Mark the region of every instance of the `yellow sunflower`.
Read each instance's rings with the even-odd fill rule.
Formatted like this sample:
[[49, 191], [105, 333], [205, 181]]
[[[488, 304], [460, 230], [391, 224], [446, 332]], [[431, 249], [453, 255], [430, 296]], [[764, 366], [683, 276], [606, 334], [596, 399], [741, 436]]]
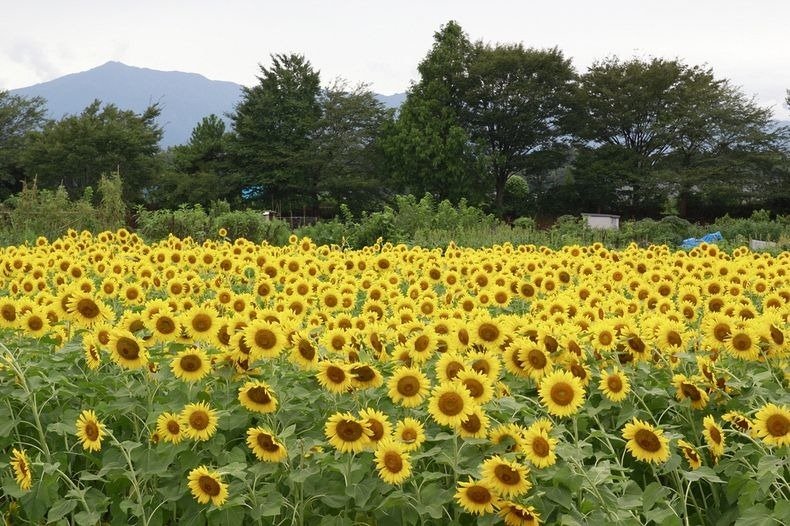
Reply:
[[612, 372], [602, 371], [599, 386], [600, 390], [606, 398], [613, 402], [618, 403], [624, 400], [630, 391], [630, 384], [628, 378], [623, 371], [615, 367]]
[[99, 451], [101, 448], [101, 442], [105, 434], [105, 426], [98, 419], [93, 410], [83, 410], [76, 421], [76, 435], [82, 442], [83, 448], [88, 451]]
[[357, 453], [363, 451], [370, 443], [370, 437], [373, 433], [368, 423], [355, 418], [351, 413], [334, 413], [327, 421], [325, 427], [325, 434], [331, 445], [341, 452], [350, 452]]
[[380, 478], [390, 484], [396, 485], [400, 484], [410, 476], [411, 472], [411, 461], [405, 445], [388, 437], [379, 442], [376, 448], [375, 455], [376, 464]]
[[790, 410], [785, 406], [779, 406], [772, 403], [768, 403], [759, 410], [755, 415], [754, 428], [757, 436], [761, 437], [764, 442], [770, 446], [774, 446], [781, 447], [790, 444]]
[[369, 408], [365, 408], [359, 412], [359, 419], [367, 423], [371, 431], [370, 440], [370, 447], [375, 448], [377, 443], [384, 439], [391, 438], [392, 434], [392, 426], [387, 415], [379, 410]]
[[71, 290], [66, 303], [66, 311], [77, 325], [83, 327], [89, 327], [96, 323], [111, 320], [113, 316], [111, 310], [106, 304], [89, 293], [85, 293], [77, 289]]
[[219, 328], [218, 313], [213, 307], [206, 306], [202, 307], [194, 306], [183, 314], [180, 320], [179, 320], [186, 330], [193, 341], [205, 341], [211, 343], [215, 341], [217, 329]]
[[10, 464], [14, 473], [15, 479], [19, 487], [23, 491], [29, 491], [32, 485], [32, 473], [31, 464], [28, 455], [24, 449], [18, 450], [14, 448], [11, 455]]
[[522, 447], [531, 464], [537, 468], [544, 468], [552, 465], [556, 463], [556, 450], [557, 440], [549, 436], [546, 430], [533, 425], [523, 434]]
[[215, 506], [219, 507], [227, 500], [228, 494], [227, 484], [223, 483], [219, 472], [209, 470], [204, 464], [192, 470], [191, 470], [188, 476], [188, 486], [197, 502], [201, 504], [206, 504], [210, 502]]
[[393, 372], [387, 384], [389, 397], [394, 402], [408, 408], [417, 406], [421, 404], [424, 398], [429, 392], [430, 382], [420, 369], [401, 366]]
[[708, 415], [703, 420], [703, 435], [710, 452], [715, 462], [724, 454], [725, 440], [722, 428], [717, 423], [712, 415]]
[[380, 372], [372, 365], [363, 363], [357, 363], [349, 365], [349, 372], [351, 376], [352, 386], [356, 389], [365, 389], [378, 387], [383, 384], [383, 378]]
[[268, 322], [268, 321], [256, 319], [250, 322], [247, 327], [243, 329], [243, 333], [245, 342], [250, 349], [250, 360], [253, 361], [260, 359], [269, 359], [276, 358], [285, 347], [287, 343], [287, 339], [281, 328], [278, 324]]
[[199, 380], [206, 376], [211, 370], [210, 362], [208, 356], [202, 349], [196, 348], [190, 348], [182, 351], [171, 361], [171, 370], [176, 377], [187, 382], [194, 382]]
[[695, 380], [701, 380], [701, 378], [689, 378], [682, 374], [677, 374], [673, 376], [672, 382], [676, 389], [676, 398], [680, 401], [688, 399], [693, 409], [703, 409], [707, 404], [709, 398], [706, 390], [699, 387]]
[[246, 442], [248, 446], [259, 460], [267, 462], [280, 462], [287, 457], [287, 450], [285, 446], [275, 438], [275, 436], [267, 429], [258, 427], [248, 429]]
[[506, 526], [538, 526], [540, 523], [540, 516], [532, 506], [523, 506], [514, 502], [505, 501], [500, 504], [500, 509], [498, 513]]
[[184, 429], [186, 425], [178, 414], [167, 412], [163, 412], [157, 419], [156, 432], [163, 441], [175, 444], [180, 443], [184, 437]]
[[512, 452], [523, 451], [523, 437], [526, 431], [524, 428], [516, 424], [510, 423], [508, 424], [501, 424], [493, 429], [489, 433], [489, 441], [494, 445], [504, 444], [506, 447], [507, 452]]
[[472, 398], [477, 404], [482, 405], [491, 400], [494, 394], [492, 385], [489, 377], [475, 370], [465, 370], [459, 372], [455, 380], [459, 382], [466, 388]]
[[652, 425], [634, 418], [632, 422], [627, 423], [624, 428], [622, 434], [623, 438], [627, 440], [626, 447], [637, 460], [659, 464], [665, 462], [669, 459], [670, 453], [668, 445], [668, 441], [663, 435], [663, 430], [656, 428]]
[[500, 496], [508, 498], [522, 495], [529, 491], [532, 485], [528, 478], [529, 473], [529, 469], [525, 466], [516, 462], [508, 461], [497, 455], [484, 461], [481, 467], [482, 480]]
[[681, 439], [676, 443], [681, 450], [689, 465], [693, 470], [701, 467], [701, 459], [696, 449], [693, 445], [686, 441]]
[[493, 513], [496, 506], [499, 506], [499, 499], [490, 485], [483, 481], [475, 481], [470, 477], [467, 482], [459, 482], [455, 496], [455, 498], [464, 510], [472, 514], [481, 515], [485, 513]]
[[198, 441], [206, 441], [216, 433], [218, 417], [215, 411], [205, 402], [198, 403], [192, 403], [185, 406], [180, 415], [181, 419], [187, 425], [182, 432], [189, 438]]
[[531, 342], [526, 345], [521, 347], [518, 351], [518, 360], [523, 367], [524, 372], [531, 378], [537, 382], [541, 380], [544, 376], [552, 371], [553, 366], [553, 362], [548, 353], [536, 343]]
[[314, 370], [318, 364], [319, 355], [317, 347], [307, 331], [298, 331], [291, 336], [291, 347], [290, 360], [304, 370]]
[[238, 399], [242, 406], [250, 411], [262, 413], [270, 413], [275, 411], [278, 405], [278, 401], [268, 384], [258, 380], [252, 380], [247, 382], [238, 389]]
[[347, 392], [352, 386], [353, 377], [349, 369], [349, 364], [335, 360], [323, 360], [318, 363], [318, 371], [315, 376], [321, 386], [325, 389], [331, 392], [341, 394]]
[[584, 402], [585, 391], [581, 381], [570, 372], [566, 371], [556, 371], [546, 376], [541, 382], [539, 387], [540, 401], [546, 406], [549, 413], [555, 416], [569, 416], [577, 413]]
[[148, 357], [144, 342], [128, 330], [122, 329], [115, 329], [110, 332], [108, 347], [114, 362], [124, 368], [129, 369], [139, 369], [147, 366], [148, 362]]
[[396, 423], [394, 435], [395, 439], [402, 443], [404, 451], [413, 451], [419, 448], [426, 439], [426, 436], [423, 424], [414, 418], [406, 417]]
[[452, 382], [445, 382], [435, 387], [431, 394], [428, 411], [435, 421], [441, 425], [445, 425], [453, 427], [457, 427], [473, 413], [476, 404], [463, 384], [457, 380]]
[[760, 353], [759, 340], [759, 335], [749, 326], [744, 324], [733, 326], [730, 335], [726, 340], [725, 349], [730, 355], [742, 360], [753, 361], [757, 359]]

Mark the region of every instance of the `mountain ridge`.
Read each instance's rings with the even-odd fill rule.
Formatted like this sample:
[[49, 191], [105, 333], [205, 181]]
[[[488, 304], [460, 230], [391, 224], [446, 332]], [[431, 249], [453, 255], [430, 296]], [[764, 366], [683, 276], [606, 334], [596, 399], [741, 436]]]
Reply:
[[[127, 65], [117, 61], [111, 61], [82, 72], [71, 73], [49, 81], [8, 91], [12, 94], [28, 97], [40, 96], [47, 100], [48, 117], [58, 119], [66, 115], [78, 114], [97, 98], [104, 104], [114, 104], [121, 109], [134, 111], [140, 113], [152, 104], [159, 103], [162, 111], [158, 121], [164, 132], [160, 145], [164, 148], [188, 142], [192, 129], [204, 117], [213, 113], [221, 117], [229, 125], [227, 114], [233, 111], [242, 94], [243, 86], [229, 81], [212, 80], [198, 73], [177, 71], [166, 71]], [[377, 98], [387, 107], [398, 108], [405, 98], [405, 92], [387, 96], [376, 94]]]

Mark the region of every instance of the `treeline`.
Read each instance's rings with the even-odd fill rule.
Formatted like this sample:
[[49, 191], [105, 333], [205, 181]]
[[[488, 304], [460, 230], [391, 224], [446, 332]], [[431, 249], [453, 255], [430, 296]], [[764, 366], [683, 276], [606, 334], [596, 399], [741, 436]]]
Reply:
[[160, 111], [156, 104], [139, 114], [96, 101], [80, 113], [54, 121], [45, 119], [46, 100], [28, 99], [0, 92], [0, 200], [18, 196], [26, 183], [55, 192], [59, 186], [73, 199], [85, 199], [86, 187], [96, 188], [103, 174], [120, 173], [122, 198], [127, 208], [150, 211], [225, 202], [235, 209], [271, 209], [283, 214], [333, 218], [345, 211], [354, 215], [380, 212], [399, 195], [432, 196], [436, 201], [463, 202], [508, 220], [520, 217], [551, 218], [584, 212], [614, 213], [633, 218], [675, 215], [694, 221], [709, 221], [725, 212], [743, 217], [760, 208], [779, 215], [790, 211], [790, 132], [773, 121], [771, 113], [707, 67], [688, 65], [677, 59], [605, 58], [580, 74], [559, 49], [536, 49], [517, 44], [473, 43], [456, 22], [448, 22], [434, 36], [433, 46], [418, 66], [419, 76], [399, 111], [386, 110], [365, 86], [351, 88], [341, 81], [322, 88], [320, 73], [301, 55], [272, 55], [270, 65], [261, 66], [257, 84], [245, 90], [227, 125], [218, 115], [206, 116], [195, 128], [188, 143], [162, 152], [158, 146], [163, 130], [155, 123]]

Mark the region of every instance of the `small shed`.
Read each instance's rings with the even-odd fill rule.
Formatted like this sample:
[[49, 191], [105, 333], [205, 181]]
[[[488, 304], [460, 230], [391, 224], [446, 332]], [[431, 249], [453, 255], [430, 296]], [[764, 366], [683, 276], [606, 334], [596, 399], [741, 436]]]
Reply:
[[588, 213], [583, 213], [581, 217], [585, 218], [587, 224], [590, 228], [619, 230], [619, 215]]

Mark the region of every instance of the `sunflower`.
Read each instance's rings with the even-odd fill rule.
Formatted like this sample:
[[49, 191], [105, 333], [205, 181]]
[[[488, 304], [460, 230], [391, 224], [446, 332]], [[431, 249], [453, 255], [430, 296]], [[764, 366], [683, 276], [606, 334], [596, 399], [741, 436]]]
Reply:
[[726, 340], [725, 349], [730, 355], [742, 360], [753, 361], [757, 359], [760, 353], [759, 340], [759, 335], [750, 327], [744, 324], [740, 324], [733, 327], [730, 335]]
[[148, 358], [146, 349], [142, 340], [137, 337], [129, 330], [121, 329], [114, 329], [110, 333], [108, 345], [113, 361], [117, 364], [127, 369], [139, 369], [148, 365]]
[[474, 352], [467, 355], [466, 360], [470, 368], [487, 376], [494, 382], [498, 380], [501, 367], [501, 363], [497, 355], [491, 352]]
[[459, 482], [455, 496], [455, 498], [465, 511], [478, 515], [485, 513], [494, 513], [495, 506], [499, 506], [499, 499], [490, 485], [484, 481], [475, 481], [470, 477], [467, 482]]
[[380, 478], [390, 484], [396, 485], [400, 484], [411, 475], [411, 461], [405, 445], [388, 437], [379, 442], [376, 448], [375, 455], [376, 464]]
[[457, 380], [452, 382], [445, 382], [437, 386], [433, 389], [429, 403], [428, 411], [435, 421], [441, 425], [445, 425], [453, 427], [458, 427], [475, 410], [476, 404], [463, 384]]
[[250, 411], [262, 413], [270, 413], [276, 410], [278, 402], [269, 385], [264, 382], [257, 380], [252, 380], [247, 382], [238, 389], [238, 399], [242, 406]]
[[325, 425], [325, 434], [331, 445], [341, 452], [350, 452], [357, 453], [362, 451], [368, 447], [370, 443], [370, 437], [373, 433], [367, 422], [358, 420], [350, 413], [338, 413], [332, 415], [327, 421]]
[[502, 424], [493, 429], [489, 433], [489, 441], [494, 445], [503, 444], [506, 448], [507, 452], [512, 452], [523, 451], [523, 437], [526, 431], [524, 428], [516, 424], [511, 423], [509, 424]]
[[386, 414], [378, 410], [369, 408], [366, 408], [360, 411], [359, 416], [360, 420], [367, 423], [371, 431], [370, 439], [371, 443], [371, 448], [375, 448], [377, 443], [385, 439], [391, 438], [392, 434], [392, 426]]
[[209, 358], [203, 350], [195, 347], [183, 350], [171, 361], [171, 370], [176, 377], [187, 382], [193, 382], [201, 379], [209, 373], [211, 369]]
[[628, 440], [626, 447], [636, 459], [646, 462], [662, 463], [669, 459], [670, 453], [668, 445], [668, 441], [663, 435], [663, 430], [657, 429], [652, 425], [634, 418], [632, 422], [627, 423], [624, 428], [622, 434], [623, 438]]
[[419, 369], [402, 366], [393, 372], [387, 384], [389, 397], [394, 402], [406, 407], [415, 407], [421, 404], [424, 398], [429, 393], [430, 382], [426, 376]]
[[204, 341], [212, 343], [216, 340], [216, 332], [218, 328], [218, 312], [212, 307], [206, 306], [202, 307], [194, 306], [182, 315], [180, 321], [193, 341]]
[[349, 371], [351, 375], [352, 385], [355, 389], [361, 389], [376, 388], [383, 384], [383, 378], [380, 372], [373, 366], [369, 364], [359, 363], [349, 365]]
[[426, 436], [423, 424], [414, 418], [406, 417], [397, 422], [394, 433], [395, 439], [402, 443], [404, 451], [413, 451], [419, 448], [426, 439]]
[[606, 398], [613, 402], [618, 403], [624, 400], [630, 392], [630, 384], [628, 378], [623, 371], [615, 367], [612, 372], [602, 371], [599, 386], [600, 390]]
[[529, 470], [527, 467], [515, 462], [508, 461], [497, 455], [484, 461], [481, 466], [482, 480], [487, 483], [499, 496], [506, 497], [512, 497], [525, 494], [530, 489], [532, 485], [528, 478]]
[[722, 420], [731, 424], [736, 429], [744, 433], [750, 433], [754, 426], [754, 423], [749, 418], [737, 411], [730, 411], [722, 415]]
[[689, 378], [682, 374], [677, 374], [673, 376], [672, 382], [676, 389], [676, 397], [680, 402], [689, 398], [692, 409], [703, 409], [707, 404], [709, 398], [706, 390], [700, 388], [695, 380], [701, 381], [703, 377], [695, 377]]
[[112, 319], [112, 312], [110, 308], [100, 300], [96, 298], [91, 294], [83, 292], [78, 289], [71, 289], [67, 300], [65, 304], [66, 311], [77, 325], [81, 327], [89, 327], [96, 323]]
[[177, 444], [183, 440], [184, 436], [184, 428], [186, 425], [178, 414], [167, 412], [163, 412], [157, 419], [156, 431], [160, 438], [166, 442]]
[[539, 391], [541, 402], [546, 406], [549, 413], [555, 416], [569, 416], [575, 414], [584, 403], [585, 390], [580, 380], [570, 372], [566, 371], [556, 371], [546, 376], [541, 382], [539, 387]]
[[712, 415], [708, 415], [703, 420], [703, 436], [715, 463], [723, 454], [725, 445], [725, 440], [722, 428], [717, 423]]
[[491, 400], [494, 394], [490, 379], [486, 375], [474, 370], [465, 370], [458, 373], [457, 379], [466, 389], [472, 398], [477, 404], [482, 405]]
[[500, 504], [500, 509], [498, 513], [506, 526], [538, 526], [540, 523], [540, 516], [532, 506], [523, 506], [519, 504], [506, 501]]
[[34, 338], [40, 338], [46, 335], [51, 329], [50, 324], [45, 311], [43, 308], [37, 306], [19, 315], [18, 320], [18, 327], [24, 331], [27, 336]]
[[82, 442], [83, 448], [88, 451], [99, 451], [101, 448], [101, 442], [105, 433], [105, 425], [98, 421], [96, 414], [93, 410], [83, 410], [76, 421], [76, 435]]
[[539, 345], [530, 341], [528, 344], [520, 348], [518, 352], [518, 359], [527, 375], [535, 381], [540, 381], [544, 376], [552, 371], [553, 366], [553, 362], [548, 353]]
[[770, 446], [776, 446], [780, 447], [790, 444], [790, 410], [785, 406], [779, 406], [772, 403], [768, 403], [759, 410], [755, 415], [754, 428], [756, 435], [762, 438], [764, 442]]
[[182, 421], [185, 422], [186, 426], [183, 432], [187, 438], [199, 441], [205, 441], [212, 437], [216, 431], [218, 417], [215, 410], [211, 409], [207, 403], [203, 402], [192, 403], [185, 406], [180, 415]]
[[168, 310], [161, 310], [156, 313], [146, 322], [146, 326], [151, 330], [153, 340], [157, 342], [166, 342], [175, 341], [181, 333], [182, 326], [177, 317]]
[[321, 386], [325, 389], [331, 392], [341, 394], [347, 392], [352, 386], [353, 377], [349, 369], [349, 364], [335, 360], [321, 360], [318, 365], [318, 371], [315, 376]]
[[90, 370], [97, 370], [101, 364], [101, 354], [99, 345], [96, 337], [84, 335], [83, 337], [82, 344], [86, 364]]
[[228, 491], [227, 484], [223, 483], [220, 474], [215, 471], [210, 471], [204, 464], [192, 470], [191, 470], [188, 476], [188, 486], [197, 502], [201, 504], [206, 504], [210, 502], [217, 507], [222, 506], [227, 499], [228, 495]]
[[611, 320], [596, 320], [589, 328], [591, 343], [594, 349], [600, 352], [614, 349], [617, 345], [615, 323]]
[[22, 491], [29, 491], [32, 485], [32, 473], [30, 461], [28, 456], [24, 449], [18, 450], [14, 448], [11, 455], [10, 464], [14, 473], [16, 482]]
[[290, 355], [290, 361], [296, 364], [303, 370], [313, 370], [317, 367], [319, 356], [317, 347], [307, 331], [297, 331], [290, 338], [292, 349]]
[[544, 468], [552, 465], [556, 463], [556, 456], [555, 452], [557, 440], [549, 436], [546, 430], [533, 425], [523, 434], [522, 448], [530, 462], [537, 468]]
[[250, 360], [267, 359], [276, 358], [285, 347], [287, 343], [287, 339], [281, 327], [277, 324], [263, 320], [255, 319], [248, 326], [243, 329], [244, 341], [250, 349]]
[[681, 450], [689, 465], [693, 470], [697, 469], [702, 466], [701, 459], [696, 449], [693, 445], [686, 441], [681, 439], [676, 443]]
[[285, 446], [275, 438], [275, 436], [267, 429], [258, 427], [248, 429], [246, 442], [248, 446], [259, 460], [267, 462], [280, 462], [287, 457], [287, 450]]

